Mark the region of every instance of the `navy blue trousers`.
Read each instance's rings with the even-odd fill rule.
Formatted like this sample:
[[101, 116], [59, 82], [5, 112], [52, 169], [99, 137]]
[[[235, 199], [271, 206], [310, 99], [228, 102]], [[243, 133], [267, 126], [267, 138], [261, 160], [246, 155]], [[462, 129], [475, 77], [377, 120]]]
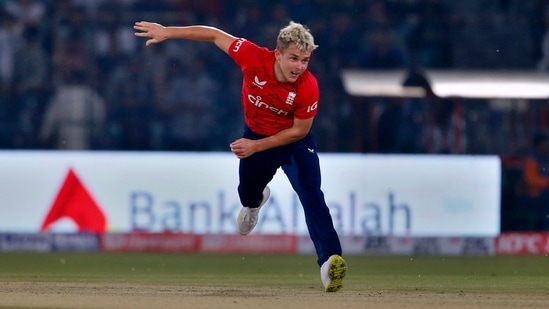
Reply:
[[[278, 168], [282, 167], [303, 207], [305, 220], [318, 257], [317, 264], [322, 265], [333, 254], [342, 255], [342, 250], [338, 235], [334, 228], [332, 219], [321, 188], [321, 176], [319, 160], [313, 135], [309, 133], [305, 138], [291, 144], [262, 151], [240, 160], [239, 171], [239, 181], [238, 192], [242, 205], [249, 207], [257, 207], [262, 199], [262, 192], [265, 187], [273, 178]], [[250, 139], [258, 139], [266, 137], [255, 133], [246, 127], [242, 137]]]

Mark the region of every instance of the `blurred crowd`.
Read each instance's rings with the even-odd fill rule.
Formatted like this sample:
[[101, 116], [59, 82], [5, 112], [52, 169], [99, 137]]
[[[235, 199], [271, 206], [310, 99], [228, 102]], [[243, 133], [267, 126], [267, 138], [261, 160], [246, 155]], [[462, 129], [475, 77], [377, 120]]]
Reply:
[[[296, 0], [234, 1], [214, 0], [202, 1], [180, 0], [0, 0], [0, 149], [79, 149], [227, 151], [229, 143], [240, 136], [242, 125], [240, 103], [240, 71], [228, 56], [218, 50], [213, 44], [172, 40], [149, 47], [144, 46], [145, 40], [134, 37], [133, 22], [140, 20], [154, 21], [167, 25], [205, 24], [214, 26], [272, 49], [279, 29], [291, 20], [306, 24], [311, 30], [319, 47], [314, 54], [310, 69], [318, 77], [321, 93], [320, 110], [313, 126], [321, 151], [331, 152], [519, 154], [529, 147], [528, 140], [536, 132], [549, 126], [547, 100], [530, 101], [387, 98], [350, 97], [345, 91], [340, 78], [341, 69], [354, 68], [375, 70], [420, 68], [431, 69], [474, 68], [502, 69], [549, 70], [549, 1], [493, 0], [489, 1], [399, 0]], [[503, 51], [497, 57], [490, 53], [487, 38]]]

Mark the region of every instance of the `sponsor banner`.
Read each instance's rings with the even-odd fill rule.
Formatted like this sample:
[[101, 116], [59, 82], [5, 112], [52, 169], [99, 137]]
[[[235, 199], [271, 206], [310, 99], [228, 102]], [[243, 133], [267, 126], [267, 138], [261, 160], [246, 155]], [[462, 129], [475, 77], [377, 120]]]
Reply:
[[52, 243], [50, 234], [28, 233], [21, 234], [11, 233], [7, 233], [3, 234], [0, 234], [0, 252], [17, 252], [21, 251], [42, 252], [48, 252], [52, 251]]
[[[344, 254], [364, 254], [387, 255], [453, 255], [457, 256], [474, 255], [495, 255], [494, 240], [492, 237], [407, 237], [385, 236], [342, 236], [340, 239], [342, 248]], [[314, 247], [309, 237], [301, 236], [299, 240], [298, 252], [305, 254], [314, 253]]]
[[132, 251], [155, 252], [198, 252], [201, 235], [187, 234], [155, 233], [127, 233], [129, 234], [119, 233], [110, 234], [102, 234], [100, 238], [101, 246], [102, 251]]
[[[442, 237], [438, 238], [434, 237], [425, 237], [421, 238], [416, 238], [411, 241], [404, 238], [395, 238], [394, 241], [400, 245], [404, 245], [400, 248], [395, 248], [395, 251], [400, 251], [404, 248], [410, 250], [408, 254], [421, 255], [493, 255], [493, 242], [492, 238], [481, 238], [459, 237]], [[394, 243], [392, 247], [398, 247]]]
[[[5, 209], [0, 216], [0, 232], [35, 232], [124, 233], [133, 232], [160, 233], [167, 232], [190, 234], [236, 234], [236, 219], [240, 206], [237, 190], [238, 180], [238, 161], [232, 153], [130, 152], [27, 151], [2, 151], [0, 155], [0, 187], [4, 194], [0, 194], [0, 204]], [[356, 154], [319, 154], [322, 168], [322, 188], [336, 228], [341, 236], [386, 235], [423, 237], [446, 236], [497, 236], [500, 231], [500, 162], [497, 156], [391, 156]], [[308, 235], [302, 208], [284, 173], [280, 169], [270, 184], [272, 196], [262, 210], [255, 232], [263, 234]]]
[[86, 252], [97, 251], [99, 250], [99, 244], [98, 235], [92, 234], [77, 234], [73, 233], [69, 234], [32, 233], [31, 233], [5, 233], [0, 235], [0, 252], [24, 251], [39, 252], [61, 251], [65, 252], [70, 251], [82, 251]]
[[297, 252], [301, 254], [311, 254], [316, 252], [314, 246], [314, 245], [310, 237], [305, 235], [299, 235], [297, 238]]
[[463, 255], [495, 255], [495, 238], [491, 237], [490, 238], [486, 237], [467, 237], [463, 238], [460, 251], [455, 253]]
[[494, 254], [493, 237], [390, 237], [387, 241], [391, 254], [410, 255], [490, 255]]
[[549, 253], [549, 233], [519, 233], [504, 233], [495, 238], [496, 254], [501, 255], [545, 255]]
[[[192, 252], [215, 253], [232, 253], [315, 254], [315, 249], [309, 236], [252, 234], [247, 236], [235, 235], [211, 234], [199, 235], [193, 234], [147, 233], [87, 234], [72, 234], [26, 233], [22, 234], [6, 233], [0, 235], [0, 252], [10, 252], [29, 251], [33, 252], [70, 251], [90, 252], [94, 251], [153, 252]], [[549, 234], [535, 233], [513, 233], [503, 235], [497, 238], [485, 237], [402, 237], [380, 236], [342, 236], [340, 240], [344, 255], [364, 254], [387, 255], [452, 255], [456, 256], [483, 255], [504, 254], [512, 255], [523, 254], [547, 254], [549, 250]]]
[[[347, 255], [358, 254], [363, 254], [366, 252], [365, 247], [365, 242], [368, 237], [362, 236], [353, 236], [345, 235], [340, 237], [340, 241], [343, 253], [343, 254]], [[297, 251], [301, 254], [316, 254], [315, 248], [313, 243], [310, 237], [305, 235], [299, 235], [297, 238], [298, 243], [297, 246]]]
[[296, 253], [297, 249], [297, 237], [293, 235], [249, 235], [245, 236], [237, 235], [213, 235], [209, 234], [202, 236], [202, 240], [200, 248], [200, 252], [217, 253]]
[[64, 233], [62, 234], [51, 234], [52, 251], [82, 251], [86, 252], [99, 250], [99, 236], [96, 234]]

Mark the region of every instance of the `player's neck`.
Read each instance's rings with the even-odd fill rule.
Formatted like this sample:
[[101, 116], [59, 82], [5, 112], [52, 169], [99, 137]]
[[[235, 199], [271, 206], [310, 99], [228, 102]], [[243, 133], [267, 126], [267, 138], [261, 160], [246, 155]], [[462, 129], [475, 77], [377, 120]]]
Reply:
[[284, 76], [280, 67], [280, 66], [276, 60], [274, 63], [274, 73], [275, 77], [278, 82], [283, 82], [281, 83], [287, 82], [287, 81]]

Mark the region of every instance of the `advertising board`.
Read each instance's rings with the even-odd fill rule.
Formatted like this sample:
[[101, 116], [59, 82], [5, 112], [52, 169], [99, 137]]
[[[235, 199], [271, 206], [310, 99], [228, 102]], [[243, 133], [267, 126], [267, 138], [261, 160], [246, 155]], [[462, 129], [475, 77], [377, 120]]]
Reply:
[[[238, 180], [238, 159], [230, 153], [131, 152], [25, 151], [0, 151], [0, 232], [36, 232], [41, 231], [64, 232], [152, 232], [157, 233], [172, 232], [194, 234], [236, 234], [236, 219], [240, 206], [237, 190]], [[494, 236], [500, 233], [500, 192], [501, 170], [499, 158], [494, 156], [423, 156], [348, 154], [320, 154], [322, 170], [322, 187], [337, 230], [342, 235], [384, 235], [429, 237], [434, 236]], [[258, 225], [254, 233], [275, 234], [308, 235], [299, 200], [280, 169], [270, 184], [272, 196], [262, 210]]]

